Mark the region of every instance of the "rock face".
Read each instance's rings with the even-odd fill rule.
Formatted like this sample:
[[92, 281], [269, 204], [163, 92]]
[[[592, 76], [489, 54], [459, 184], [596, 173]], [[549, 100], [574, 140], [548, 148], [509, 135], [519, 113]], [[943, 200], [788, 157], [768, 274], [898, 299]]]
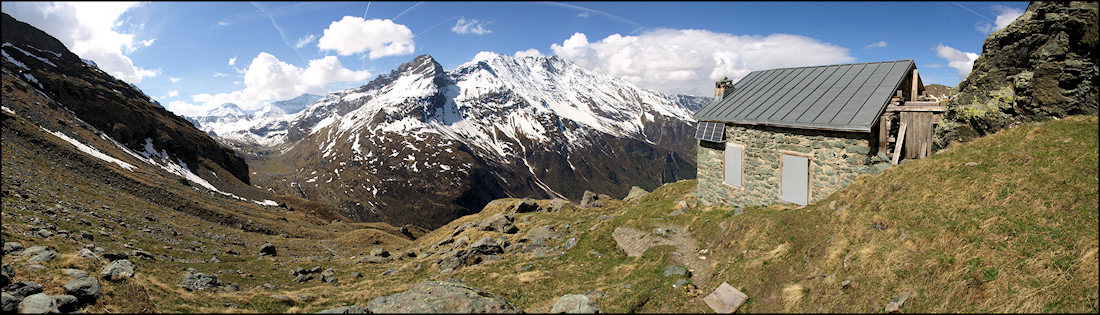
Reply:
[[972, 71], [966, 79], [959, 84], [958, 93], [948, 102], [943, 121], [936, 130], [935, 149], [945, 148], [951, 141], [965, 141], [1019, 124], [1081, 114], [1097, 115], [1098, 111], [1097, 64], [1098, 35], [1097, 26], [1098, 6], [1096, 2], [1058, 2], [1036, 1], [1030, 3], [1025, 13], [1007, 26], [989, 36], [984, 43], [982, 55], [976, 60]]
[[368, 303], [368, 308], [375, 313], [518, 313], [523, 312], [502, 297], [466, 285], [460, 282], [446, 281], [442, 282], [432, 281], [426, 281], [416, 285], [404, 292], [392, 295], [375, 298]]
[[320, 311], [315, 314], [369, 314], [372, 312], [368, 309], [357, 305], [350, 306], [344, 306], [326, 310]]

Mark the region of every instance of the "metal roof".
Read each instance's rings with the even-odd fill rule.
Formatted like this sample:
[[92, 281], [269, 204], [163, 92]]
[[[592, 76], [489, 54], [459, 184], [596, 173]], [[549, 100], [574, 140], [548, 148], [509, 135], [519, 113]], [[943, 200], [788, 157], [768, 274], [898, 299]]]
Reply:
[[756, 124], [797, 128], [868, 132], [906, 76], [915, 66], [912, 60], [892, 61], [776, 69], [751, 72], [742, 79], [719, 101], [714, 101], [698, 111], [695, 115], [697, 121], [711, 121], [741, 124]]

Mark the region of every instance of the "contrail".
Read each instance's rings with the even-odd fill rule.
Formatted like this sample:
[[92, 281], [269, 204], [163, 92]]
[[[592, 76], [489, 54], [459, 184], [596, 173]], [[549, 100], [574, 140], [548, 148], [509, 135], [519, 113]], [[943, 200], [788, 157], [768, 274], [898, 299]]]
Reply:
[[412, 10], [424, 2], [417, 2], [417, 3], [413, 5], [409, 8], [404, 11], [393, 18], [390, 20], [392, 21]]
[[368, 2], [368, 4], [364, 13], [364, 17], [363, 15], [364, 20], [367, 19], [367, 14], [368, 14], [371, 3], [372, 2]]
[[953, 4], [970, 12], [988, 21], [992, 22], [994, 21], [985, 16], [979, 13], [956, 2], [950, 2]]
[[300, 52], [291, 45], [287, 39], [283, 30], [276, 22], [274, 18], [263, 8], [259, 4], [255, 2], [250, 3], [268, 17], [272, 24], [279, 33], [285, 45], [296, 53], [303, 62], [308, 61], [300, 53]]
[[628, 19], [599, 10], [591, 9], [575, 5], [555, 2], [542, 2], [545, 4], [579, 10], [583, 12], [599, 14], [617, 21], [635, 26], [635, 29], [630, 33], [633, 33], [646, 28], [645, 26], [632, 20]]
[[447, 22], [462, 17], [460, 16], [454, 16], [454, 17], [446, 19], [422, 31], [421, 31], [414, 35], [414, 38], [419, 36], [419, 35], [424, 33], [442, 24]]

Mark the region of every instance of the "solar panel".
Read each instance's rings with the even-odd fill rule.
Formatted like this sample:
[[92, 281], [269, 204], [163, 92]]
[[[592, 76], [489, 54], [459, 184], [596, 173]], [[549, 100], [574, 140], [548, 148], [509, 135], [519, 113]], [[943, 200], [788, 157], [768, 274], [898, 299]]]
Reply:
[[699, 122], [695, 138], [701, 140], [715, 142], [722, 142], [724, 134], [724, 123], [714, 122]]

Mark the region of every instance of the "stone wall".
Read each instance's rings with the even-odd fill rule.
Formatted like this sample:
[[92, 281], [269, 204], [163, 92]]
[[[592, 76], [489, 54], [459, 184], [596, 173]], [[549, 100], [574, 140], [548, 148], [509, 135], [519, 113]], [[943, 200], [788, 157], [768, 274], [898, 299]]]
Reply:
[[798, 152], [811, 155], [810, 176], [811, 202], [822, 199], [850, 184], [860, 174], [880, 172], [890, 166], [884, 155], [875, 155], [868, 133], [845, 132], [726, 124], [725, 142], [744, 145], [744, 152], [742, 188], [737, 188], [723, 183], [725, 145], [703, 141], [697, 143], [697, 175], [698, 183], [697, 194], [704, 204], [723, 204], [737, 207], [768, 204], [780, 202], [780, 150]]

